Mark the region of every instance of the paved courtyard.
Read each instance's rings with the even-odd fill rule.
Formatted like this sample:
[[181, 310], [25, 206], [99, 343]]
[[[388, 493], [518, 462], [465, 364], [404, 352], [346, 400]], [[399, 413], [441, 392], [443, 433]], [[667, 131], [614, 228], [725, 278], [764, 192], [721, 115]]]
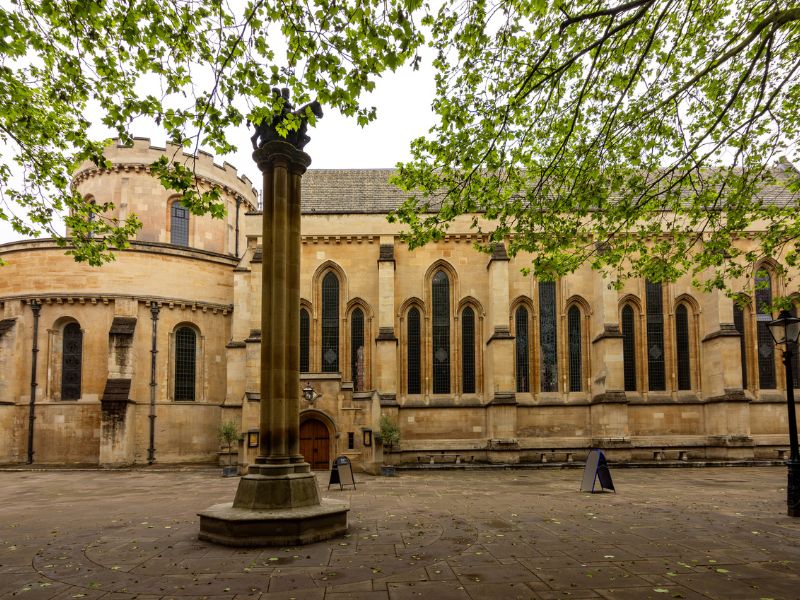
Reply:
[[0, 598], [112, 600], [171, 598], [340, 600], [473, 599], [644, 599], [649, 598], [800, 599], [800, 519], [785, 518], [785, 468], [611, 469], [618, 493], [588, 494], [578, 492], [581, 470], [512, 470], [412, 472], [392, 479], [359, 475], [357, 491], [326, 491], [327, 475], [319, 474], [323, 494], [351, 501], [348, 536], [311, 546], [244, 550], [221, 547], [198, 541], [198, 510], [232, 499], [238, 479], [223, 479], [212, 469], [173, 472], [33, 471], [0, 471]]

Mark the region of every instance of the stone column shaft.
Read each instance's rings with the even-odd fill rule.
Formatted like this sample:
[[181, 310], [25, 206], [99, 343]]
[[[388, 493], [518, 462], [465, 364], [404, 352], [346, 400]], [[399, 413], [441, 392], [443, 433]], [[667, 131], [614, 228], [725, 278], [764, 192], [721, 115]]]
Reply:
[[281, 140], [264, 142], [254, 153], [254, 158], [264, 175], [263, 238], [261, 403], [260, 407], [261, 441], [256, 462], [240, 480], [233, 503], [215, 505], [200, 513], [200, 539], [233, 546], [287, 546], [310, 543], [344, 534], [347, 529], [347, 504], [338, 500], [321, 499], [316, 478], [299, 452], [299, 355], [300, 177], [310, 163], [310, 157], [292, 144]]
[[271, 451], [272, 416], [271, 411], [271, 381], [274, 371], [273, 367], [272, 346], [273, 335], [271, 329], [273, 321], [272, 316], [272, 304], [273, 250], [274, 212], [272, 187], [273, 175], [272, 165], [268, 165], [263, 170], [262, 243], [262, 278], [261, 282], [262, 290], [261, 299], [260, 390], [261, 403], [260, 420], [260, 447], [257, 462], [265, 462]]
[[303, 458], [300, 452], [299, 441], [300, 339], [299, 309], [300, 303], [300, 256], [301, 240], [300, 231], [301, 209], [301, 173], [293, 169], [290, 175], [290, 183], [288, 211], [287, 280], [287, 347], [285, 388], [286, 408], [286, 420], [288, 451], [292, 463], [303, 462]]

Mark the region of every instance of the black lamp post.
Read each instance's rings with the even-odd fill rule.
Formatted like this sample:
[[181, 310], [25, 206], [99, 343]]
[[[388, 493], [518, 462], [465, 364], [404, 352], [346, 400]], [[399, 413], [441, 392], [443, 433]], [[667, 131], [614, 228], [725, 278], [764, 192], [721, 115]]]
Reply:
[[788, 460], [787, 509], [788, 516], [800, 517], [800, 453], [798, 449], [798, 440], [797, 425], [794, 402], [792, 363], [793, 349], [797, 344], [800, 333], [800, 318], [792, 317], [788, 311], [782, 310], [777, 319], [768, 323], [768, 327], [776, 345], [784, 344], [783, 361], [785, 368], [789, 426], [790, 456]]

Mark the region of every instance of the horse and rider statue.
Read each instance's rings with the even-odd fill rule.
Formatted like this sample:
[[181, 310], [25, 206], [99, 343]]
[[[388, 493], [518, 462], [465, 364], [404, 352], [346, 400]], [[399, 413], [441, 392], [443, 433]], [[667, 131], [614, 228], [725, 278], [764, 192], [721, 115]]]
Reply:
[[[317, 118], [321, 118], [323, 114], [320, 103], [315, 100], [295, 110], [289, 99], [290, 93], [288, 88], [273, 88], [272, 92], [276, 100], [283, 99], [280, 113], [266, 118], [260, 123], [255, 125], [255, 132], [251, 139], [255, 151], [268, 142], [277, 140], [289, 143], [301, 151], [311, 139], [307, 134], [308, 121], [307, 108]], [[277, 125], [284, 122], [288, 114], [293, 115], [299, 119], [301, 125], [295, 130], [288, 131], [284, 138], [277, 130]]]

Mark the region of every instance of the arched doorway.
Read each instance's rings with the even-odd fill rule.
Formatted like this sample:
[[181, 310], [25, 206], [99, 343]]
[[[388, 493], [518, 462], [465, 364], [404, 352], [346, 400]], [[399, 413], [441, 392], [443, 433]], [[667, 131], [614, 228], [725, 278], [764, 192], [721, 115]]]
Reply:
[[328, 429], [323, 422], [317, 419], [309, 418], [300, 425], [300, 452], [313, 470], [327, 470], [330, 466], [330, 437]]

